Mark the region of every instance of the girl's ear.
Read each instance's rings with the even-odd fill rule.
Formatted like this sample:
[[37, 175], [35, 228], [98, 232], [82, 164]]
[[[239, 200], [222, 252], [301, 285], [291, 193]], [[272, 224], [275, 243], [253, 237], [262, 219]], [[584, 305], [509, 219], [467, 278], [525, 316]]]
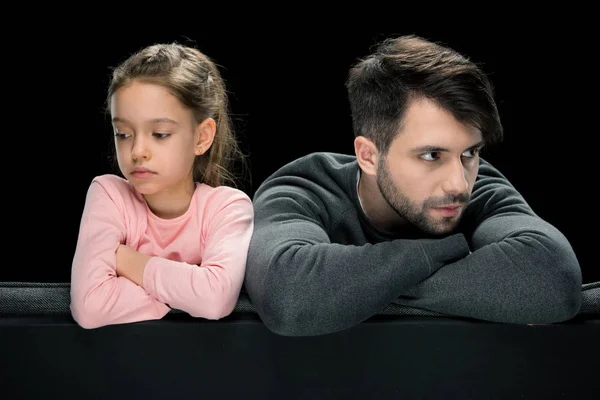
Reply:
[[195, 149], [195, 154], [199, 156], [205, 153], [211, 146], [213, 142], [216, 131], [216, 121], [212, 118], [207, 118], [196, 127], [196, 137], [197, 137]]

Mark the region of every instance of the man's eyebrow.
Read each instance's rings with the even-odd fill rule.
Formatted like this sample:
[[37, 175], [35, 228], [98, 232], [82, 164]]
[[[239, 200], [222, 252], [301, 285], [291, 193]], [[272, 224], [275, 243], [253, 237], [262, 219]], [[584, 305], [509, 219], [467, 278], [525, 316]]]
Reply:
[[[168, 123], [176, 125], [180, 124], [176, 121], [166, 117], [161, 117], [159, 118], [155, 118], [150, 120], [149, 122], [154, 123]], [[112, 120], [113, 123], [128, 123], [130, 122], [125, 119], [120, 117], [113, 117]]]
[[[447, 148], [442, 147], [438, 146], [426, 145], [425, 146], [421, 146], [413, 148], [410, 152], [418, 153], [441, 152], [447, 152], [451, 151]], [[484, 141], [481, 141], [464, 150], [466, 151], [471, 150], [478, 148], [480, 148], [484, 146]]]
[[447, 152], [450, 150], [449, 149], [437, 146], [426, 145], [424, 146], [420, 146], [412, 149], [411, 152], [419, 153], [424, 152]]
[[483, 140], [482, 140], [466, 149], [467, 150], [471, 150], [484, 147], [485, 143]]

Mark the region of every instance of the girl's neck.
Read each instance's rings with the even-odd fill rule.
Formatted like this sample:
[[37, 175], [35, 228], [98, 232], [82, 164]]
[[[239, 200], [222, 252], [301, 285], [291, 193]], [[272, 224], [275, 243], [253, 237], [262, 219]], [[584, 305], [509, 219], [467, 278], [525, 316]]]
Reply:
[[156, 217], [163, 219], [173, 219], [185, 214], [188, 210], [196, 188], [196, 184], [192, 181], [188, 183], [173, 189], [166, 190], [150, 195], [143, 195], [149, 208]]

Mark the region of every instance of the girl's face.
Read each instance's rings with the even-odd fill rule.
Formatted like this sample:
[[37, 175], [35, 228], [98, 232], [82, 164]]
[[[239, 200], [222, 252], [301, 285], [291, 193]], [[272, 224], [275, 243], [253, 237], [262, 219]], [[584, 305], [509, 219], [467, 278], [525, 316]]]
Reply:
[[133, 83], [116, 91], [111, 99], [111, 113], [115, 136], [116, 153], [120, 170], [126, 179], [148, 200], [148, 196], [188, 194], [194, 186], [193, 177], [194, 158], [208, 149], [203, 147], [202, 134], [202, 125], [196, 122], [191, 110], [183, 106], [180, 101], [161, 86], [153, 84], [134, 81]]

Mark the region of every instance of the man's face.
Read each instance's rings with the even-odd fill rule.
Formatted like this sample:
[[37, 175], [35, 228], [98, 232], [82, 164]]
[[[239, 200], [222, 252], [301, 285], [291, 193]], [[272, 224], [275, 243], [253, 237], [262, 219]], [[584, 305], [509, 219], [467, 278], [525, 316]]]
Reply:
[[382, 196], [401, 218], [430, 234], [439, 235], [448, 233], [456, 227], [468, 203], [479, 168], [479, 152], [483, 145], [481, 133], [477, 129], [460, 123], [449, 113], [428, 100], [419, 100], [412, 103], [405, 116], [403, 125], [391, 145], [386, 155], [379, 158], [377, 174], [377, 183]]

